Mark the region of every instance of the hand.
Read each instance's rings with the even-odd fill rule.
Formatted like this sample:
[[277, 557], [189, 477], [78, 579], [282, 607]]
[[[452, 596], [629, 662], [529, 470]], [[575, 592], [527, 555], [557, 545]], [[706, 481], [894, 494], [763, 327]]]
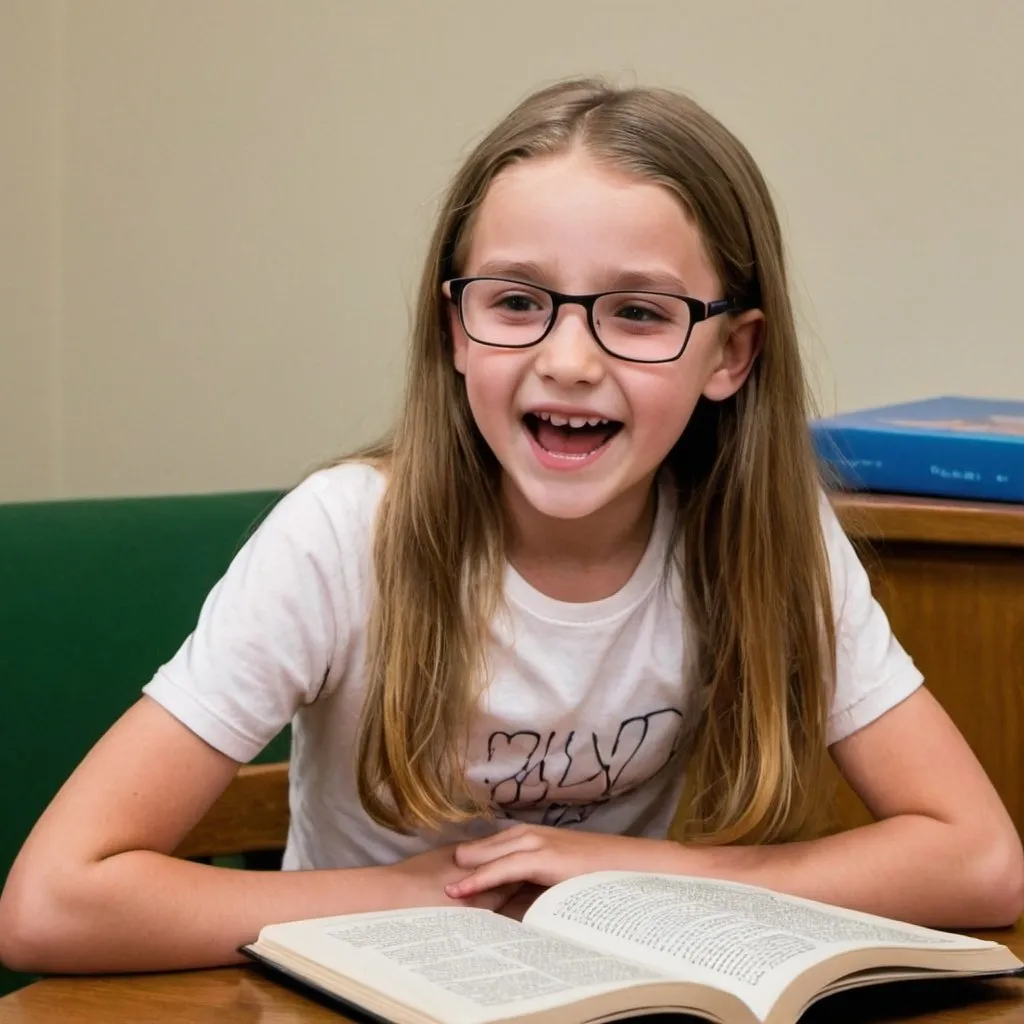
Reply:
[[486, 838], [457, 845], [453, 859], [459, 867], [470, 869], [470, 873], [460, 880], [453, 880], [444, 889], [451, 898], [465, 899], [494, 888], [520, 883], [550, 886], [576, 875], [599, 870], [679, 870], [672, 866], [679, 849], [675, 843], [531, 825], [519, 825]]
[[458, 847], [455, 843], [432, 849], [381, 869], [389, 876], [387, 881], [389, 898], [396, 907], [437, 906], [465, 906], [497, 911], [502, 909], [520, 887], [516, 884], [487, 886], [487, 891], [478, 890], [459, 896], [448, 894], [448, 887], [466, 876], [465, 869], [456, 864], [454, 854]]
[[545, 891], [544, 887], [528, 883], [523, 883], [499, 910], [500, 915], [516, 920], [521, 921], [536, 899]]

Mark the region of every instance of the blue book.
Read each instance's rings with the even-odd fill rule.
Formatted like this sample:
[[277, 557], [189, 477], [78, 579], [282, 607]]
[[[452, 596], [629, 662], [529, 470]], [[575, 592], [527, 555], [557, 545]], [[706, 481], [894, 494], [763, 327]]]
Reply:
[[812, 421], [811, 428], [816, 450], [842, 486], [849, 489], [969, 499], [1024, 502], [1024, 402], [960, 397], [943, 397], [864, 410]]

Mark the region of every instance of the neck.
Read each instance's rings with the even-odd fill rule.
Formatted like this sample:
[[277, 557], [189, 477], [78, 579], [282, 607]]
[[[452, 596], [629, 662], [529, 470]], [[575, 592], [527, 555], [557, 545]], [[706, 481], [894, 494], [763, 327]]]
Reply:
[[539, 512], [506, 480], [503, 484], [503, 501], [509, 526], [507, 558], [519, 574], [537, 589], [553, 598], [569, 601], [594, 601], [615, 593], [628, 581], [642, 558], [650, 538], [656, 510], [656, 488], [652, 479], [644, 482], [588, 516], [569, 520], [554, 518]]

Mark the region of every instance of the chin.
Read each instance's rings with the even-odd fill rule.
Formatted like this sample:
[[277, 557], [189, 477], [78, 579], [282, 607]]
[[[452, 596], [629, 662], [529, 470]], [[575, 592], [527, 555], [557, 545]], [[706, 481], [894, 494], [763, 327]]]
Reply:
[[515, 480], [514, 484], [528, 504], [537, 512], [553, 519], [570, 521], [583, 519], [596, 513], [610, 503], [615, 495], [574, 481], [567, 481], [563, 484], [536, 480], [525, 481]]

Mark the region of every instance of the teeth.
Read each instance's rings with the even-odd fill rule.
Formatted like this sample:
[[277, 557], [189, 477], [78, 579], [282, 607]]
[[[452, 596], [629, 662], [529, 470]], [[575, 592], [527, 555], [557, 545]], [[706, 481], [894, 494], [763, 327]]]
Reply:
[[565, 416], [561, 414], [544, 411], [535, 413], [538, 419], [549, 422], [555, 426], [561, 427], [568, 426], [577, 429], [587, 426], [593, 426], [607, 425], [610, 421], [604, 418], [596, 417], [572, 416]]

